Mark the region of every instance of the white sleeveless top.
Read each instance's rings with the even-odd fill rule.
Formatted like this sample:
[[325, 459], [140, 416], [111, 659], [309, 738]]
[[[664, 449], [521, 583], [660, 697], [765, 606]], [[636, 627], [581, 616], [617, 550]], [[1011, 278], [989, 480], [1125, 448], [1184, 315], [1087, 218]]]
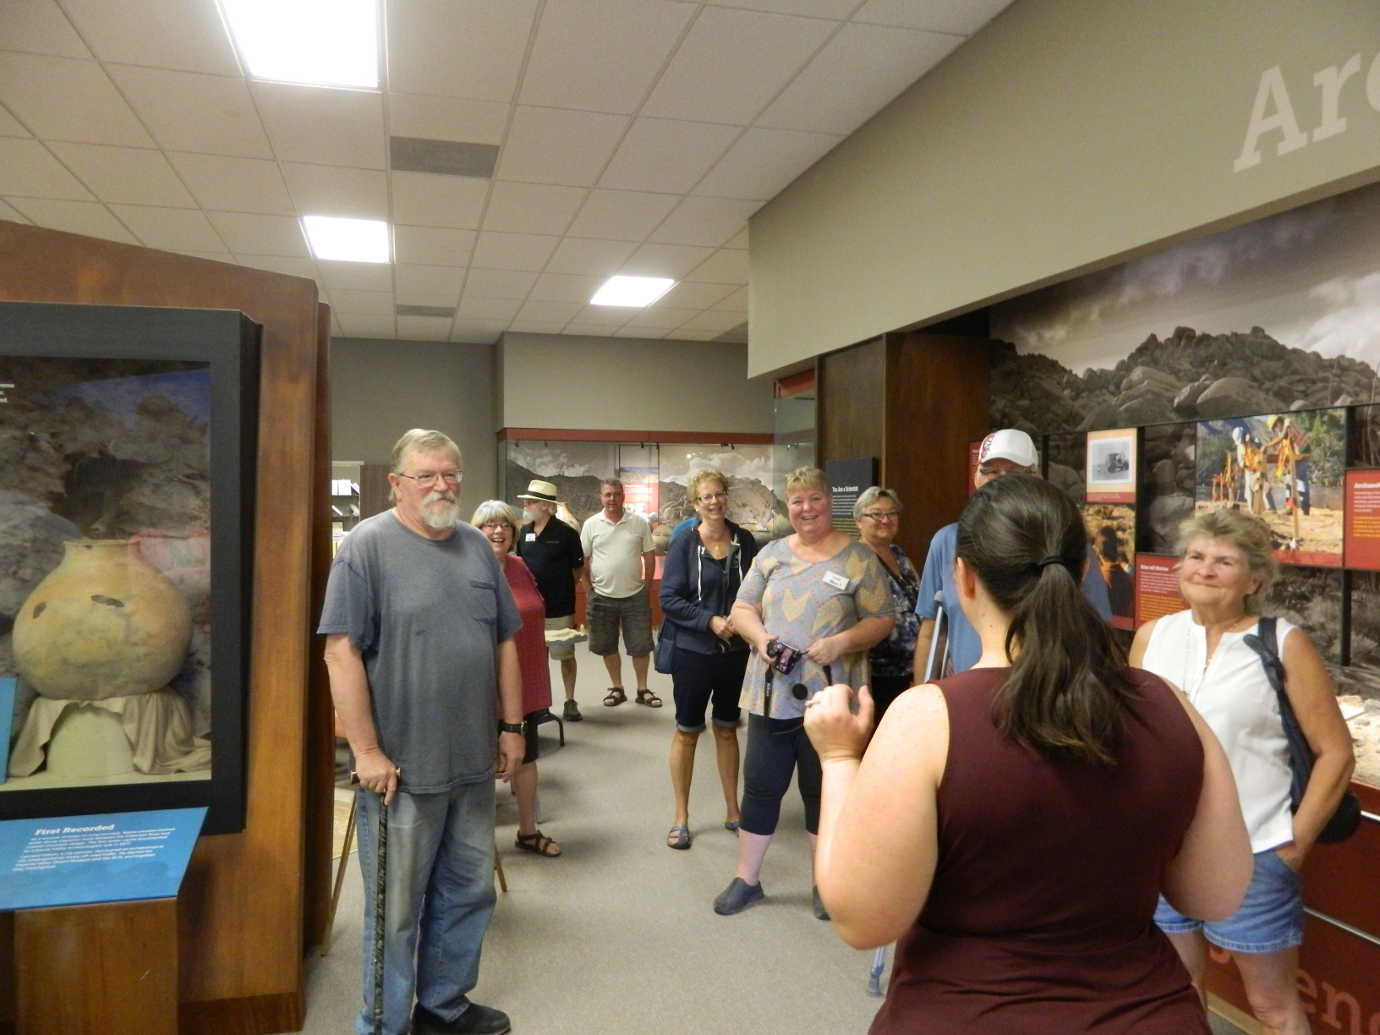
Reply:
[[[1258, 626], [1243, 631], [1225, 633], [1209, 662], [1207, 657], [1205, 628], [1194, 621], [1190, 609], [1159, 618], [1154, 628], [1141, 666], [1165, 679], [1182, 690], [1220, 740], [1235, 778], [1253, 853], [1258, 853], [1294, 840], [1289, 796], [1292, 777], [1288, 749], [1276, 696], [1267, 679], [1260, 657], [1242, 641], [1247, 634], [1258, 633]], [[1277, 617], [1277, 649], [1282, 659], [1285, 641], [1296, 625]]]

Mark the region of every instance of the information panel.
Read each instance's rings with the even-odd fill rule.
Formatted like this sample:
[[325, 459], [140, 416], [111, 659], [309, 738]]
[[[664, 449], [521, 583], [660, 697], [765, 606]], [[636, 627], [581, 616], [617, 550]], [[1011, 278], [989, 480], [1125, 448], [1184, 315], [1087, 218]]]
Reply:
[[1344, 558], [1346, 568], [1380, 571], [1380, 469], [1353, 469], [1345, 472]]
[[175, 897], [208, 809], [203, 807], [167, 810], [0, 821], [0, 911], [165, 897]]
[[1178, 590], [1178, 556], [1140, 553], [1136, 558], [1136, 594], [1135, 619], [1138, 626], [1161, 616], [1184, 610], [1186, 605]]

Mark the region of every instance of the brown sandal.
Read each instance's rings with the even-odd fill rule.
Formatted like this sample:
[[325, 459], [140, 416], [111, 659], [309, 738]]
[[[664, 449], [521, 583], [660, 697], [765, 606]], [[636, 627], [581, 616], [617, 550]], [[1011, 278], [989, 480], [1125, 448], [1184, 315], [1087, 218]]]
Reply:
[[561, 855], [561, 849], [558, 843], [538, 830], [528, 835], [517, 834], [515, 842], [515, 846], [519, 849], [537, 854], [544, 857], [553, 858]]
[[620, 687], [610, 687], [602, 702], [605, 707], [614, 707], [626, 702], [627, 698], [624, 690]]
[[663, 700], [649, 689], [637, 690], [636, 699], [636, 703], [640, 705], [645, 705], [655, 708], [659, 708], [663, 706]]

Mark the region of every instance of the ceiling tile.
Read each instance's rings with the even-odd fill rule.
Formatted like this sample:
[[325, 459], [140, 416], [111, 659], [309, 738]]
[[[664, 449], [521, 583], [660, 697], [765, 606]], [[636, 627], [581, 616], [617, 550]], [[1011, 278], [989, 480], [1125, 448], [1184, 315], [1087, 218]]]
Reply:
[[782, 130], [753, 128], [747, 131], [716, 166], [694, 189], [694, 194], [766, 201], [773, 197], [838, 143], [838, 136]]
[[560, 335], [564, 329], [565, 325], [568, 321], [550, 321], [530, 319], [517, 319], [509, 326], [508, 331], [520, 333]]
[[463, 320], [457, 319], [452, 326], [450, 341], [478, 344], [493, 344], [507, 327], [508, 321]]
[[159, 151], [90, 144], [54, 143], [49, 146], [55, 155], [103, 201], [144, 205], [195, 208], [197, 203], [182, 184], [166, 158]]
[[295, 210], [277, 163], [265, 160], [201, 154], [169, 153], [168, 158], [202, 208], [271, 214], [293, 214]]
[[715, 7], [705, 7], [642, 109], [643, 115], [747, 125], [792, 78], [837, 27], [837, 22]]
[[743, 227], [746, 219], [759, 207], [758, 202], [724, 198], [688, 197], [682, 199], [676, 209], [649, 238], [650, 242], [682, 244], [716, 247], [721, 245]]
[[626, 327], [630, 329], [650, 330], [657, 329], [667, 330], [679, 326], [703, 310], [696, 308], [680, 308], [657, 305], [637, 311], [626, 323]]
[[741, 313], [708, 310], [698, 314], [676, 329], [677, 334], [686, 331], [709, 332], [716, 336], [744, 322]]
[[40, 197], [70, 200], [91, 200], [94, 196], [82, 186], [42, 144], [35, 140], [15, 138], [0, 138], [0, 194]]
[[92, 61], [81, 61], [42, 55], [11, 53], [0, 53], [0, 101], [39, 138], [142, 147], [151, 147], [155, 144], [99, 64]]
[[272, 159], [273, 153], [244, 80], [165, 70], [112, 65], [109, 73], [164, 149], [209, 154]]
[[512, 100], [531, 29], [536, 0], [506, 0], [501, 4], [485, 0], [393, 0], [387, 5], [388, 23], [389, 80], [392, 88], [404, 93], [435, 94], [501, 102]]
[[381, 169], [386, 167], [381, 95], [372, 92], [315, 88], [299, 85], [254, 82], [250, 86], [278, 160]]
[[504, 233], [485, 231], [480, 233], [471, 261], [474, 266], [490, 269], [534, 271], [542, 271], [561, 238], [546, 235]]
[[479, 268], [471, 268], [466, 279], [464, 298], [519, 300], [525, 299], [539, 274], [533, 272]]
[[250, 268], [313, 280], [318, 280], [319, 272], [315, 261], [309, 258], [237, 253], [234, 258], [239, 265]]
[[582, 188], [541, 184], [515, 183], [499, 181], [494, 184], [484, 222], [484, 230], [532, 234], [562, 234], [567, 230], [576, 212], [584, 201], [587, 192]]
[[396, 335], [395, 317], [391, 316], [365, 314], [339, 313], [338, 318], [344, 336], [350, 337], [395, 339]]
[[8, 49], [75, 58], [88, 58], [92, 56], [62, 11], [54, 0], [8, 0], [0, 5], [0, 38]]
[[768, 12], [772, 12], [838, 20], [846, 19], [856, 5], [858, 0], [732, 0], [722, 5]]
[[450, 341], [452, 322], [451, 318], [400, 315], [396, 317], [398, 339], [406, 340], [433, 341]]
[[[746, 286], [736, 290], [710, 307], [717, 311], [729, 311], [747, 314], [749, 307], [749, 290]], [[707, 285], [683, 285], [689, 287], [698, 287]]]
[[689, 273], [685, 279], [690, 282], [706, 282], [720, 284], [747, 284], [749, 279], [749, 269], [748, 252], [744, 250], [720, 249]]
[[404, 305], [430, 305], [455, 307], [460, 294], [465, 271], [461, 268], [446, 266], [414, 265], [398, 265], [395, 269], [395, 290], [398, 303]]
[[724, 299], [735, 291], [734, 285], [728, 284], [684, 282], [678, 284], [658, 300], [657, 306], [662, 307], [695, 310], [707, 309]]
[[573, 236], [635, 242], [643, 241], [653, 232], [677, 204], [678, 197], [674, 195], [600, 189], [591, 192], [568, 232]]
[[[758, 126], [847, 134], [852, 132], [963, 42], [963, 37], [898, 28], [852, 24], [845, 26], [758, 119]], [[839, 83], [849, 83], [849, 89], [839, 89]]]
[[519, 107], [501, 154], [497, 175], [504, 180], [588, 186], [595, 184], [631, 121], [626, 116], [533, 107]]
[[226, 252], [224, 243], [200, 210], [153, 207], [134, 205], [111, 205], [111, 210], [148, 247], [173, 251], [193, 250], [201, 252]]
[[388, 131], [390, 135], [425, 139], [459, 141], [496, 145], [503, 144], [511, 108], [511, 104], [446, 97], [390, 93], [387, 97]]
[[750, 228], [746, 225], [740, 232], [723, 245], [724, 247], [747, 250], [749, 248]]
[[224, 251], [214, 252], [207, 252], [192, 250], [166, 249], [171, 253], [200, 259], [234, 265], [234, 257]]
[[390, 218], [386, 174], [382, 171], [339, 166], [313, 165], [283, 162], [282, 170], [297, 211], [303, 214], [326, 215], [383, 220]]
[[490, 184], [488, 180], [420, 173], [395, 173], [390, 174], [393, 205], [393, 221], [398, 224], [460, 228], [478, 228]]
[[381, 291], [391, 291], [393, 287], [393, 267], [389, 264], [317, 260], [321, 279], [331, 291], [343, 289]]
[[4, 201], [0, 201], [0, 219], [26, 224], [30, 221], [24, 215]]
[[638, 109], [695, 10], [692, 4], [636, 0], [547, 0], [519, 98], [522, 103], [630, 114]]
[[0, 137], [29, 137], [32, 135], [5, 109], [0, 106]]
[[392, 291], [365, 291], [343, 288], [337, 288], [331, 292], [331, 304], [334, 311], [343, 314], [371, 314], [391, 317], [395, 315], [395, 300]]
[[853, 17], [853, 21], [969, 35], [974, 33], [1010, 4], [1011, 0], [868, 0]]
[[394, 228], [395, 260], [400, 263], [452, 266], [467, 266], [478, 235], [471, 230], [400, 225]]
[[724, 153], [740, 131], [735, 127], [701, 123], [639, 118], [634, 123], [599, 182], [605, 188], [685, 194]]
[[599, 240], [565, 237], [560, 242], [546, 267], [547, 272], [607, 276], [615, 273], [638, 246], [632, 242]]
[[591, 325], [596, 324], [615, 327], [620, 327], [627, 323], [631, 316], [641, 310], [636, 307], [620, 307], [587, 305], [572, 317], [571, 324]]
[[102, 205], [91, 202], [10, 198], [10, 203], [37, 225], [53, 229], [137, 245], [139, 241]]
[[580, 302], [540, 301], [529, 299], [520, 310], [515, 322], [533, 321], [565, 324], [579, 311], [584, 308], [584, 304]]
[[227, 32], [214, 3], [182, 0], [120, 0], [119, 4], [104, 0], [63, 0], [64, 6], [84, 39], [101, 61], [237, 76], [241, 74]]
[[619, 272], [630, 275], [679, 278], [699, 265], [713, 253], [713, 249], [689, 246], [658, 244], [644, 244], [624, 263]]
[[486, 321], [501, 321], [505, 323], [511, 321], [523, 305], [523, 301], [518, 299], [472, 298], [468, 296], [461, 300], [456, 316], [457, 320]]
[[208, 217], [232, 251], [238, 254], [276, 255], [305, 258], [310, 257], [300, 223], [297, 219], [281, 216], [215, 211], [209, 211]]
[[603, 281], [603, 277], [555, 273], [544, 273], [538, 279], [529, 296], [530, 300], [576, 302], [587, 304]]

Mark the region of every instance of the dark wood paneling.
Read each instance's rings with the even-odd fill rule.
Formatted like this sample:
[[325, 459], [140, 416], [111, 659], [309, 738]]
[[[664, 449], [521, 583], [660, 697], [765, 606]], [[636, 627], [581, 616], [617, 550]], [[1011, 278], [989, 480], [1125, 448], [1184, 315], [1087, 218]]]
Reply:
[[390, 508], [391, 504], [389, 500], [390, 488], [388, 480], [389, 469], [387, 464], [366, 464], [361, 465], [360, 480], [360, 494], [359, 503], [361, 519], [380, 513]]
[[885, 420], [886, 448], [881, 476], [884, 483], [899, 492], [906, 507], [897, 541], [919, 568], [923, 563], [931, 537], [941, 527], [957, 519], [968, 498], [968, 445], [989, 431], [990, 396], [989, 359], [990, 343], [985, 339], [912, 333], [886, 336], [887, 370]]
[[106, 1035], [118, 1032], [137, 1032], [141, 1035], [178, 1035], [177, 991], [178, 987], [177, 899], [159, 899], [133, 902], [22, 911], [14, 917], [18, 1030], [26, 1035]]
[[184, 1002], [180, 1008], [180, 1035], [256, 1035], [267, 1032], [284, 1032], [299, 1031], [304, 1024], [305, 1012], [300, 997], [293, 995], [271, 995], [205, 1002]]
[[311, 644], [312, 475], [316, 470], [317, 290], [308, 280], [0, 221], [0, 298], [17, 300], [238, 309], [263, 325], [251, 664], [247, 711], [246, 828], [243, 833], [202, 838], [193, 855], [180, 897], [181, 1000], [205, 1001], [284, 996], [299, 1005], [302, 997], [304, 892], [304, 743], [307, 738], [308, 649]]
[[820, 360], [817, 396], [819, 464], [822, 468], [825, 461], [866, 457], [881, 459], [885, 447], [883, 417], [886, 377], [886, 352], [883, 338], [822, 356]]

